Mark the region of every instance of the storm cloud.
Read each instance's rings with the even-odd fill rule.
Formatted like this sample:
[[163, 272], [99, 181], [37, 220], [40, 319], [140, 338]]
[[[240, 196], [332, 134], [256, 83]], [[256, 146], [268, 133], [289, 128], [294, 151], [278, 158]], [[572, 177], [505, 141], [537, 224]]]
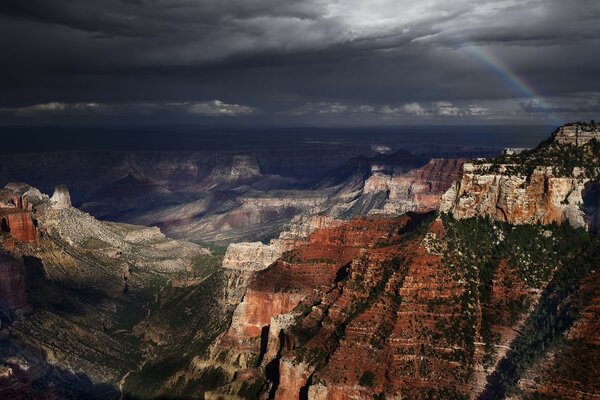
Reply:
[[361, 1], [283, 0], [59, 0], [5, 0], [0, 3], [0, 49], [3, 61], [0, 65], [0, 123], [23, 123], [57, 114], [65, 118], [87, 117], [101, 119], [146, 116], [152, 120], [183, 121], [225, 120], [242, 117], [264, 123], [433, 123], [445, 121], [530, 122], [594, 118], [600, 91], [600, 3], [594, 0], [504, 0], [500, 1], [384, 0]]

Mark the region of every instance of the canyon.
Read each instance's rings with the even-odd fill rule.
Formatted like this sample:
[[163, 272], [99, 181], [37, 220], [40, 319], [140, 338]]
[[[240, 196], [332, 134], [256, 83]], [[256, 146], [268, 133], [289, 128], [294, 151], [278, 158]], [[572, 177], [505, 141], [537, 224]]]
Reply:
[[[1, 350], [9, 380], [16, 379], [21, 383], [8, 387], [24, 387], [23, 396], [40, 396], [47, 390], [58, 398], [88, 396], [104, 398], [115, 395], [114, 384], [127, 369], [134, 367], [141, 357], [133, 330], [133, 323], [146, 317], [148, 304], [154, 304], [154, 292], [173, 278], [189, 269], [196, 258], [208, 256], [209, 251], [192, 243], [168, 239], [156, 228], [102, 222], [70, 206], [68, 189], [59, 185], [51, 197], [25, 184], [10, 184], [2, 193], [12, 201], [1, 203], [0, 211], [13, 213], [18, 209], [27, 228], [10, 223], [9, 229], [1, 234], [0, 274], [2, 278], [0, 289]], [[35, 389], [19, 384], [36, 381]], [[61, 388], [53, 389], [58, 381]]]
[[[537, 331], [536, 318], [546, 318], [545, 310], [539, 306], [552, 299], [556, 307], [566, 307], [572, 300], [563, 292], [557, 300], [553, 286], [565, 285], [564, 275], [571, 274], [571, 261], [581, 250], [590, 251], [587, 244], [580, 243], [568, 252], [564, 247], [571, 231], [525, 225], [513, 229], [508, 225], [475, 219], [455, 220], [447, 217], [435, 218], [413, 214], [392, 219], [377, 217], [356, 219], [335, 227], [316, 229], [309, 239], [251, 278], [242, 301], [233, 314], [231, 326], [215, 345], [211, 357], [230, 362], [236, 369], [232, 382], [208, 394], [207, 398], [306, 398], [313, 399], [365, 398], [458, 398], [489, 397], [488, 379], [495, 377], [511, 354], [506, 352], [518, 343], [522, 332], [532, 335]], [[583, 398], [594, 397], [597, 389], [586, 376], [570, 373], [571, 387], [576, 386]], [[544, 385], [533, 386], [519, 375], [511, 385], [526, 386], [530, 394], [548, 390]], [[569, 279], [569, 291], [586, 284], [591, 264], [579, 263], [588, 269], [582, 278]], [[592, 313], [584, 309], [580, 323], [590, 329]], [[544, 340], [552, 341], [554, 332], [545, 332]], [[558, 330], [562, 335], [570, 332], [566, 325]], [[533, 360], [543, 363], [544, 352]], [[597, 286], [587, 287], [596, 295]], [[534, 344], [528, 352], [539, 351]], [[595, 307], [588, 298], [586, 307]], [[525, 378], [533, 372], [521, 371]], [[491, 394], [504, 393], [504, 387]]]
[[[577, 260], [586, 273], [565, 280], [572, 261], [580, 256], [558, 244], [570, 240], [572, 233], [555, 228], [561, 224], [593, 231], [598, 202], [598, 152], [595, 146], [600, 133], [585, 125], [558, 129], [549, 145], [521, 154], [514, 160], [496, 160], [492, 163], [451, 161], [461, 172], [451, 171], [438, 181], [444, 195], [432, 193], [432, 203], [416, 201], [418, 212], [439, 209], [443, 216], [411, 230], [406, 240], [400, 235], [411, 215], [407, 214], [399, 220], [387, 220], [386, 215], [403, 212], [403, 193], [414, 193], [412, 177], [437, 176], [439, 160], [428, 163], [431, 168], [394, 177], [381, 172], [386, 169], [373, 164], [372, 175], [367, 178], [362, 193], [387, 192], [389, 205], [369, 211], [367, 219], [353, 219], [345, 223], [332, 218], [312, 229], [292, 246], [281, 246], [279, 242], [230, 245], [223, 266], [244, 269], [242, 260], [252, 260], [251, 273], [245, 277], [246, 292], [233, 315], [231, 326], [216, 344], [212, 357], [229, 360], [237, 369], [230, 383], [209, 393], [208, 398], [312, 398], [316, 399], [367, 398], [501, 398], [516, 391], [522, 399], [547, 393], [567, 399], [575, 393], [582, 398], [596, 398], [598, 392], [589, 374], [562, 371], [572, 379], [562, 386], [553, 385], [547, 376], [553, 358], [533, 346], [528, 335], [536, 336], [539, 320], [548, 310], [543, 307], [551, 298], [556, 316], [569, 326], [576, 318], [563, 316], [555, 307], [569, 307], [571, 299], [556, 287], [575, 293], [582, 284], [593, 298], [598, 287], [586, 283], [599, 254], [580, 242], [577, 247], [591, 258], [586, 261]], [[584, 148], [584, 158], [575, 153], [579, 166], [566, 170], [556, 156], [574, 147]], [[543, 331], [539, 340], [553, 344], [570, 331], [562, 327], [553, 327], [554, 332]], [[587, 299], [579, 321], [589, 330], [595, 304]], [[570, 332], [561, 354], [578, 364], [568, 353], [582, 347]], [[362, 240], [348, 231], [374, 235]], [[531, 361], [514, 350], [536, 355]], [[578, 130], [586, 132], [584, 142]], [[538, 374], [533, 383], [530, 374]], [[371, 354], [366, 361], [361, 354]]]
[[[11, 182], [0, 193], [1, 235], [0, 284], [0, 395], [34, 398], [80, 398], [330, 399], [600, 399], [597, 375], [600, 344], [597, 336], [600, 248], [597, 235], [600, 212], [600, 127], [579, 122], [561, 127], [535, 149], [508, 152], [496, 158], [416, 156], [406, 151], [347, 158], [313, 180], [274, 174], [256, 157], [236, 154], [189, 176], [163, 154], [163, 182], [130, 162], [122, 180], [106, 179], [103, 201], [93, 203], [94, 188], [85, 202], [60, 184], [49, 197], [30, 185]], [[108, 218], [122, 201], [124, 214], [141, 224], [101, 221], [73, 206], [71, 201]], [[138, 215], [133, 210], [142, 197], [148, 203]], [[199, 159], [185, 165], [194, 172]]]
[[[16, 182], [26, 182], [49, 193], [57, 185], [66, 183], [75, 206], [99, 219], [158, 227], [170, 237], [223, 245], [236, 242], [260, 240], [267, 241], [277, 236], [294, 218], [332, 208], [359, 195], [365, 179], [377, 162], [382, 162], [383, 173], [392, 174], [394, 168], [406, 172], [423, 166], [433, 157], [455, 158], [498, 154], [500, 149], [451, 146], [422, 147], [417, 156], [404, 152], [394, 156], [390, 147], [369, 144], [333, 143], [308, 141], [295, 147], [258, 148], [250, 146], [241, 150], [197, 151], [130, 151], [85, 151], [75, 152], [3, 154], [0, 158], [0, 185]], [[360, 207], [377, 207], [382, 198], [364, 196], [348, 214], [365, 212]]]

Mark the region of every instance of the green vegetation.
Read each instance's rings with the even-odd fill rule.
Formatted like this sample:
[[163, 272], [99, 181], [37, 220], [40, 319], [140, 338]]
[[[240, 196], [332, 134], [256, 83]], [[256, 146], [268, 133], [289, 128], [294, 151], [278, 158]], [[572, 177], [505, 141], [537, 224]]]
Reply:
[[598, 176], [600, 163], [600, 141], [593, 139], [582, 146], [560, 144], [549, 140], [541, 143], [537, 148], [520, 153], [516, 155], [508, 156], [504, 156], [493, 159], [482, 161], [479, 163], [491, 163], [492, 165], [490, 172], [499, 172], [499, 165], [508, 165], [507, 173], [513, 175], [531, 175], [535, 168], [539, 166], [553, 166], [555, 175], [563, 177], [572, 175], [573, 170], [576, 166], [584, 169], [587, 178], [593, 178]]
[[194, 278], [204, 278], [214, 273], [220, 269], [222, 264], [223, 258], [223, 254], [212, 253], [212, 254], [199, 255], [192, 260], [191, 266]]
[[[465, 281], [466, 289], [461, 300], [461, 317], [452, 321], [438, 320], [435, 327], [449, 343], [456, 343], [467, 350], [460, 361], [466, 365], [473, 364], [477, 304], [481, 311], [481, 323], [479, 332], [485, 344], [484, 366], [491, 367], [495, 358], [495, 346], [500, 336], [492, 330], [494, 325], [513, 326], [530, 308], [532, 299], [518, 288], [543, 289], [550, 280], [550, 286], [574, 284], [581, 276], [572, 266], [573, 260], [590, 249], [593, 240], [583, 229], [574, 229], [567, 225], [538, 226], [534, 225], [512, 226], [485, 218], [476, 218], [457, 221], [446, 215], [442, 215], [449, 249], [446, 256], [446, 262], [455, 280]], [[500, 284], [514, 296], [503, 302], [492, 297], [493, 284]], [[546, 307], [542, 317], [552, 323], [558, 311], [556, 307]], [[549, 332], [537, 326], [534, 334], [548, 336]], [[498, 268], [502, 261], [510, 268], [499, 275]], [[514, 376], [519, 375], [524, 369], [520, 369]], [[536, 312], [541, 312], [538, 305]], [[493, 282], [501, 277], [501, 281]]]
[[522, 329], [522, 333], [512, 345], [512, 349], [508, 354], [490, 380], [487, 391], [491, 398], [502, 398], [506, 395], [514, 392], [516, 384], [525, 371], [549, 350], [560, 348], [565, 342], [565, 333], [578, 318], [581, 310], [591, 301], [591, 297], [580, 292], [581, 283], [600, 263], [600, 239], [592, 237], [581, 230], [575, 230], [566, 226], [562, 226], [554, 230], [558, 238], [557, 245], [561, 257], [563, 261], [546, 288], [540, 301]]
[[[587, 299], [576, 301], [572, 300], [583, 279], [590, 274], [594, 266], [600, 265], [600, 241], [581, 229], [575, 229], [567, 225], [536, 226], [532, 225], [512, 226], [480, 218], [458, 221], [443, 215], [450, 250], [447, 261], [458, 278], [464, 275], [468, 289], [463, 300], [462, 313], [468, 322], [474, 308], [468, 305], [479, 303], [482, 311], [480, 333], [485, 343], [484, 365], [490, 367], [495, 356], [493, 344], [500, 338], [492, 331], [492, 325], [512, 326], [531, 306], [531, 299], [516, 292], [515, 297], [503, 303], [495, 302], [491, 296], [492, 283], [497, 279], [499, 263], [504, 262], [512, 268], [513, 274], [505, 272], [501, 283], [506, 289], [518, 290], [518, 286], [545, 290], [540, 301], [526, 322], [507, 357], [492, 376], [486, 393], [493, 398], [501, 398], [513, 392], [516, 384], [525, 371], [550, 349], [558, 348], [565, 340], [564, 334], [577, 318]], [[457, 340], [456, 334], [463, 335], [465, 345], [472, 341], [474, 331], [470, 327], [450, 326], [440, 320], [438, 328], [451, 340]], [[450, 254], [459, 254], [458, 259], [453, 260]], [[470, 351], [466, 360], [472, 360], [473, 355]]]
[[[370, 308], [378, 300], [385, 296], [390, 296], [393, 307], [398, 307], [400, 299], [395, 296], [385, 293], [385, 286], [394, 273], [399, 273], [402, 280], [408, 271], [408, 265], [402, 257], [393, 257], [381, 263], [381, 270], [378, 281], [369, 288], [368, 297], [360, 299], [356, 298], [344, 320], [337, 323], [336, 329], [327, 342], [317, 347], [309, 347], [305, 345], [321, 329], [323, 321], [329, 318], [327, 314], [328, 308], [322, 311], [323, 318], [318, 321], [309, 321], [305, 318], [312, 308], [305, 304], [297, 307], [297, 311], [303, 312], [296, 318], [296, 324], [290, 329], [299, 340], [301, 347], [295, 350], [296, 360], [314, 365], [316, 371], [327, 363], [328, 358], [339, 345], [339, 341], [344, 337], [347, 326], [358, 316]], [[375, 340], [383, 342], [391, 332], [391, 324], [380, 327], [379, 335]]]
[[210, 368], [203, 370], [196, 370], [190, 366], [194, 357], [205, 355], [207, 348], [228, 326], [231, 316], [231, 310], [224, 310], [219, 302], [224, 285], [224, 277], [220, 267], [221, 256], [213, 254], [200, 256], [194, 259], [191, 274], [194, 278], [203, 277], [203, 282], [186, 287], [178, 287], [166, 286], [160, 296], [159, 307], [152, 309], [146, 330], [151, 330], [163, 343], [155, 348], [152, 359], [145, 364], [142, 369], [131, 373], [126, 382], [125, 389], [132, 397], [147, 398], [156, 397], [165, 386], [166, 381], [178, 373], [185, 372], [189, 375], [188, 379], [178, 378], [175, 387], [170, 389], [170, 394], [187, 398], [195, 398], [202, 395], [204, 391], [213, 389], [227, 383], [227, 374], [218, 368]]
[[323, 349], [316, 347], [308, 348], [306, 346], [299, 348], [296, 354], [298, 361], [302, 362], [319, 367], [325, 364], [328, 354]]
[[211, 253], [213, 255], [217, 257], [221, 257], [222, 258], [224, 256], [227, 249], [227, 246], [225, 246], [214, 243], [198, 241], [192, 241], [195, 243], [204, 248], [208, 249]]

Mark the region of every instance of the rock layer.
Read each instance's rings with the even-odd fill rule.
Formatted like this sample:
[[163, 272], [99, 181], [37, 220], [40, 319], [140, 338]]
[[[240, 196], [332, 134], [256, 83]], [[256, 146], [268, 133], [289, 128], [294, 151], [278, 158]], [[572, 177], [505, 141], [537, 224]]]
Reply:
[[20, 242], [31, 242], [36, 240], [38, 236], [37, 230], [33, 221], [31, 212], [25, 210], [11, 209], [0, 209], [0, 223], [2, 227], [0, 230], [2, 232], [8, 233], [16, 240]]
[[19, 242], [31, 242], [37, 240], [38, 236], [38, 232], [34, 218], [34, 205], [43, 200], [43, 197], [37, 189], [32, 188], [25, 184], [9, 183], [5, 188], [0, 190], [0, 233], [8, 234], [15, 240]]
[[373, 210], [372, 213], [397, 214], [410, 211], [421, 212], [427, 212], [437, 209], [442, 195], [450, 188], [452, 184], [459, 176], [461, 166], [464, 161], [460, 159], [432, 159], [423, 167], [412, 170], [407, 173], [390, 176], [377, 171], [365, 181], [364, 193], [374, 193], [384, 191], [388, 193], [388, 198], [382, 210]]
[[590, 180], [575, 170], [574, 177], [557, 177], [552, 167], [538, 167], [529, 175], [516, 175], [509, 172], [510, 166], [501, 165], [496, 172], [492, 170], [493, 164], [477, 164], [465, 163], [463, 167], [461, 179], [456, 183], [443, 195], [440, 205], [440, 212], [450, 212], [455, 218], [460, 219], [483, 216], [516, 225], [540, 223], [544, 224], [569, 222], [574, 227], [589, 227], [592, 222], [583, 211], [584, 199]]
[[574, 227], [579, 227], [596, 232], [600, 226], [600, 186], [598, 180], [600, 176], [600, 126], [593, 124], [576, 123], [563, 126], [556, 131], [551, 138], [532, 150], [508, 154], [493, 160], [478, 161], [464, 164], [459, 179], [443, 196], [440, 205], [440, 211], [452, 214], [455, 218], [486, 217], [516, 225], [527, 224], [559, 224], [567, 222]]
[[579, 123], [575, 124], [568, 124], [559, 128], [553, 135], [553, 140], [558, 143], [577, 146], [581, 146], [587, 143], [593, 139], [600, 140], [600, 125], [593, 124], [582, 124]]

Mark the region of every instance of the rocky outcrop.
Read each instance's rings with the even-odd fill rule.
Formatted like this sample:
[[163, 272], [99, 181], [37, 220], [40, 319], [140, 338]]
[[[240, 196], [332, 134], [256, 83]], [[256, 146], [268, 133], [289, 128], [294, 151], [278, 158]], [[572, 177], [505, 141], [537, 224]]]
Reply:
[[441, 197], [451, 186], [454, 181], [458, 178], [461, 166], [464, 161], [460, 159], [432, 159], [423, 167], [391, 176], [376, 170], [367, 180], [363, 190], [365, 194], [384, 191], [388, 193], [388, 198], [382, 210], [372, 210], [371, 213], [398, 214], [409, 211], [426, 212], [437, 209]]
[[[386, 198], [385, 206], [380, 209], [366, 208], [357, 213], [365, 215], [370, 209], [371, 214], [397, 215], [410, 211], [428, 212], [436, 209], [440, 198], [444, 191], [448, 189], [457, 175], [463, 162], [461, 159], [453, 160], [432, 159], [425, 166], [406, 172], [404, 167], [398, 169], [394, 164], [390, 165], [379, 162], [372, 165], [370, 175], [367, 180], [356, 183], [361, 190], [358, 198], [347, 190], [351, 186], [345, 178], [342, 185], [344, 189], [319, 209], [317, 200], [312, 206], [324, 214], [338, 215], [371, 194], [383, 193]], [[292, 219], [286, 230], [281, 233], [278, 238], [270, 241], [268, 245], [260, 242], [246, 243], [238, 243], [229, 245], [223, 261], [223, 267], [237, 273], [228, 272], [228, 304], [236, 304], [235, 299], [240, 299], [244, 292], [245, 285], [255, 272], [266, 268], [286, 252], [307, 241], [312, 232], [324, 228], [331, 228], [344, 225], [344, 221], [328, 215], [311, 215], [300, 215]], [[416, 162], [410, 154], [400, 152], [399, 158], [403, 161], [406, 157], [412, 163]]]
[[440, 207], [440, 212], [448, 212], [458, 219], [470, 218], [475, 216], [488, 217], [515, 225], [540, 223], [544, 224], [569, 222], [572, 226], [588, 228], [596, 222], [586, 216], [584, 200], [590, 180], [578, 170], [573, 171], [573, 177], [556, 177], [553, 167], [538, 167], [529, 175], [510, 173], [511, 165], [499, 165], [496, 173], [492, 164], [474, 164], [468, 163], [463, 166], [461, 179], [457, 182], [443, 195]]
[[600, 141], [600, 125], [577, 123], [575, 124], [568, 124], [559, 128], [553, 135], [553, 140], [562, 145], [568, 145], [581, 146], [587, 143], [593, 139]]
[[488, 217], [515, 225], [526, 224], [535, 224], [568, 223], [573, 226], [597, 231], [600, 224], [600, 186], [597, 181], [600, 176], [600, 128], [594, 124], [583, 124], [579, 123], [564, 126], [558, 129], [550, 139], [532, 150], [510, 155], [505, 155], [497, 159], [464, 163], [459, 180], [443, 195], [439, 211], [452, 214], [455, 218]]
[[[564, 250], [563, 241], [571, 235], [567, 230], [538, 226], [511, 226], [488, 221], [456, 220], [443, 216], [423, 227], [421, 217], [410, 214], [395, 219], [376, 217], [348, 221], [337, 226], [313, 230], [305, 242], [299, 242], [266, 269], [254, 273], [242, 302], [235, 311], [228, 332], [220, 338], [213, 354], [214, 359], [225, 360], [235, 369], [229, 384], [212, 391], [212, 398], [234, 396], [250, 386], [263, 389], [259, 398], [359, 399], [386, 398], [475, 398], [488, 392], [488, 380], [497, 375], [511, 349], [519, 348], [522, 335], [540, 331], [535, 318], [548, 319], [543, 307], [535, 307], [540, 301], [557, 305], [557, 294], [545, 287], [563, 288], [573, 266], [571, 257], [590, 245], [584, 240], [569, 251]], [[580, 319], [568, 332], [574, 346], [583, 338], [595, 346], [597, 339], [593, 332], [597, 315], [596, 299], [584, 310]], [[575, 393], [572, 388], [584, 388], [587, 395], [598, 392], [586, 380], [563, 380], [565, 387], [548, 392], [549, 382], [541, 393]], [[576, 314], [567, 307], [579, 307], [580, 301], [560, 291], [568, 317]], [[530, 377], [526, 374], [518, 383], [526, 391], [532, 391]], [[544, 361], [544, 370], [552, 371], [556, 363]], [[592, 287], [597, 291], [597, 278]]]
[[[227, 350], [228, 357], [240, 368], [239, 376], [244, 376], [244, 370], [252, 370], [254, 364], [262, 361], [264, 366], [279, 356], [285, 340], [282, 336], [297, 320], [295, 315], [290, 314], [300, 303], [316, 291], [321, 292], [336, 285], [336, 281], [343, 279], [347, 272], [348, 264], [383, 237], [393, 236], [397, 226], [403, 227], [410, 219], [405, 218], [399, 221], [388, 221], [374, 222], [366, 220], [355, 220], [347, 222], [336, 221], [333, 227], [316, 228], [304, 242], [297, 242], [293, 249], [284, 253], [283, 257], [265, 269], [256, 273], [249, 281], [243, 300], [235, 310], [230, 327], [225, 335], [219, 339], [215, 357]], [[306, 381], [314, 369], [309, 368], [299, 373], [297, 369], [298, 361], [281, 358], [281, 381], [277, 390], [277, 398], [288, 398], [286, 393], [296, 393], [306, 385]], [[329, 219], [317, 219], [312, 221], [316, 225], [334, 222]], [[270, 365], [265, 368], [274, 368]]]
[[70, 194], [66, 185], [60, 185], [55, 187], [54, 192], [50, 199], [51, 205], [52, 203], [52, 208], [59, 210], [60, 209], [65, 209], [71, 207], [71, 201]]
[[268, 245], [261, 242], [241, 243], [233, 243], [228, 246], [223, 261], [223, 268], [242, 271], [259, 271], [266, 268], [276, 260], [281, 257], [283, 253], [292, 249], [298, 244], [306, 242], [310, 234], [314, 231], [318, 229], [342, 225], [343, 221], [336, 220], [330, 216], [299, 216], [293, 219], [287, 230], [280, 233], [278, 238], [271, 240]]
[[[298, 215], [325, 214], [346, 219], [366, 214], [371, 208], [383, 207], [381, 199], [358, 198], [365, 180], [370, 174], [372, 164], [382, 167], [385, 174], [399, 173], [423, 166], [431, 156], [414, 156], [406, 151], [376, 156], [370, 144], [338, 143], [334, 146], [326, 141], [309, 141], [301, 145], [275, 149], [256, 143], [235, 151], [161, 152], [73, 152], [36, 154], [35, 163], [19, 154], [4, 155], [0, 163], [0, 182], [17, 179], [33, 183], [50, 194], [56, 181], [68, 185], [72, 202], [78, 208], [100, 219], [150, 226], [157, 226], [170, 237], [227, 245], [235, 242], [265, 240], [275, 237]], [[490, 154], [476, 150], [475, 155]], [[457, 149], [457, 157], [463, 150]]]
[[16, 209], [0, 209], [0, 223], [1, 225], [0, 232], [9, 233], [16, 241], [23, 242], [31, 242], [37, 240], [38, 234], [31, 213], [28, 211]]
[[233, 156], [233, 160], [230, 172], [230, 175], [234, 176], [245, 177], [250, 177], [257, 176], [261, 175], [257, 160], [255, 157], [242, 155]]
[[281, 252], [279, 246], [273, 245], [266, 245], [261, 242], [254, 242], [252, 243], [235, 243], [228, 246], [223, 262], [223, 267], [225, 268], [243, 271], [258, 271], [265, 268], [281, 256]]
[[5, 188], [0, 190], [0, 233], [9, 234], [15, 241], [22, 242], [31, 242], [38, 239], [38, 233], [33, 214], [33, 206], [44, 199], [37, 189], [32, 188], [25, 184], [9, 183]]
[[[563, 338], [561, 345], [535, 362], [529, 370], [525, 372], [517, 384], [520, 391], [531, 398], [540, 397], [559, 399], [600, 399], [600, 384], [597, 379], [598, 363], [600, 359], [600, 272], [595, 272], [582, 281], [573, 296], [582, 307], [580, 317], [566, 333]], [[568, 308], [573, 302], [569, 301], [565, 304]]]

